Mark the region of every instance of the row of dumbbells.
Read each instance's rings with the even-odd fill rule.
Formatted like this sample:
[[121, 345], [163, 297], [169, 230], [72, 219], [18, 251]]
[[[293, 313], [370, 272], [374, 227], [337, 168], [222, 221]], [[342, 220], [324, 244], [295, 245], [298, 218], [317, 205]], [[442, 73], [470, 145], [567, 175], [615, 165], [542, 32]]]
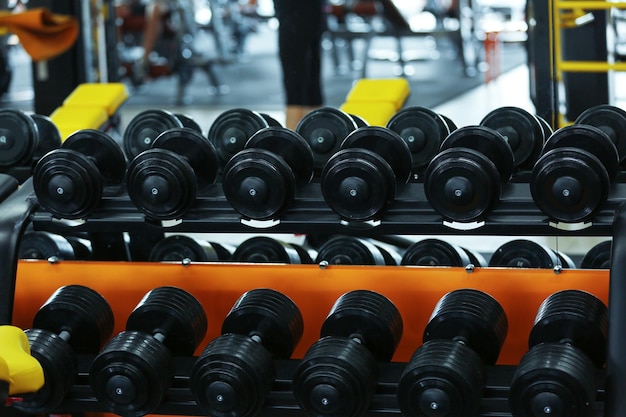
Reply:
[[[110, 306], [102, 296], [88, 287], [72, 285], [59, 288], [36, 313], [32, 329], [26, 330], [32, 354], [44, 368], [45, 386], [14, 404], [14, 408], [31, 413], [52, 413], [76, 382], [76, 354], [97, 354], [90, 365], [88, 378], [93, 394], [105, 410], [124, 416], [141, 416], [155, 411], [164, 400], [176, 376], [174, 357], [194, 355], [207, 331], [207, 317], [202, 305], [191, 293], [176, 287], [158, 287], [148, 292], [130, 314], [124, 331], [112, 337], [114, 317]], [[423, 344], [414, 352], [397, 382], [397, 403], [404, 416], [477, 416], [486, 382], [486, 366], [495, 365], [508, 333], [508, 320], [502, 305], [488, 293], [472, 289], [459, 289], [446, 294], [437, 303], [423, 333]], [[303, 334], [304, 320], [298, 306], [286, 295], [271, 289], [254, 289], [243, 294], [235, 303], [222, 323], [221, 334], [206, 346], [188, 371], [188, 388], [198, 406], [208, 415], [219, 417], [250, 417], [259, 414], [272, 387], [276, 373], [275, 359], [289, 359]], [[296, 401], [307, 415], [357, 417], [365, 415], [377, 388], [381, 363], [391, 361], [403, 334], [403, 318], [394, 303], [382, 294], [367, 290], [354, 290], [338, 298], [323, 323], [319, 340], [312, 344], [297, 364], [291, 384]], [[596, 372], [604, 366], [607, 331], [607, 307], [591, 293], [575, 290], [564, 290], [551, 295], [540, 305], [529, 338], [529, 350], [520, 361], [512, 378], [508, 397], [512, 416], [563, 415], [588, 416], [597, 394]]]
[[[235, 245], [205, 240], [195, 236], [174, 234], [160, 239], [149, 249], [148, 259], [117, 259], [122, 260], [161, 262], [232, 262], [255, 263], [316, 264], [325, 263], [329, 265], [397, 265], [467, 267], [471, 265], [478, 267], [553, 268], [610, 269], [611, 241], [607, 240], [597, 244], [587, 251], [578, 264], [569, 256], [537, 242], [525, 239], [515, 239], [501, 245], [490, 255], [489, 260], [481, 253], [438, 238], [422, 239], [409, 244], [406, 248], [390, 246], [374, 240], [349, 236], [309, 237], [301, 244], [286, 241], [268, 236], [254, 236]], [[98, 256], [93, 256], [89, 241], [40, 231], [29, 231], [23, 235], [18, 254], [19, 259], [76, 260], [103, 259]]]
[[538, 117], [518, 108], [505, 107], [492, 111], [477, 125], [458, 128], [446, 118], [420, 106], [401, 109], [385, 127], [365, 126], [355, 118], [335, 108], [324, 108], [312, 111], [303, 118], [295, 131], [283, 128], [270, 118], [250, 110], [234, 109], [219, 114], [205, 137], [198, 127], [188, 127], [175, 115], [163, 110], [147, 110], [133, 118], [124, 132], [124, 151], [102, 132], [92, 131], [77, 132], [64, 142], [61, 149], [50, 153], [37, 164], [34, 171], [35, 188], [41, 204], [57, 217], [74, 219], [87, 217], [97, 207], [104, 185], [119, 185], [125, 180], [129, 197], [148, 218], [162, 220], [182, 218], [200, 195], [212, 195], [210, 185], [220, 178], [223, 193], [232, 207], [245, 218], [259, 220], [278, 219], [292, 203], [298, 186], [311, 181], [317, 174], [323, 197], [331, 209], [347, 221], [366, 221], [380, 219], [395, 199], [398, 185], [416, 178], [423, 182], [425, 195], [431, 206], [448, 221], [470, 222], [483, 220], [498, 204], [502, 187], [518, 171], [530, 172], [530, 190], [537, 207], [553, 220], [570, 223], [589, 220], [603, 207], [623, 159], [626, 114], [615, 106], [597, 106], [582, 114], [575, 124], [554, 132]]

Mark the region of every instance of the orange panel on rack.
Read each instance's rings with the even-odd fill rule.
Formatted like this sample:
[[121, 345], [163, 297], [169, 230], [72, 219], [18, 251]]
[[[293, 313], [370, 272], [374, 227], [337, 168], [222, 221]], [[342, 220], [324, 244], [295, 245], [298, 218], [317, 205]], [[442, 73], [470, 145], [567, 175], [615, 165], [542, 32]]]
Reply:
[[171, 285], [186, 289], [197, 297], [205, 308], [209, 321], [209, 331], [199, 350], [219, 334], [222, 322], [235, 301], [243, 292], [256, 288], [273, 288], [291, 297], [301, 310], [304, 318], [305, 333], [294, 354], [296, 358], [302, 357], [308, 347], [318, 339], [322, 323], [336, 299], [345, 292], [357, 289], [368, 289], [382, 293], [393, 301], [401, 312], [404, 323], [404, 333], [393, 361], [407, 361], [421, 342], [422, 333], [437, 301], [447, 292], [462, 288], [472, 288], [488, 292], [501, 303], [509, 318], [509, 333], [499, 360], [499, 364], [516, 364], [527, 349], [527, 338], [540, 303], [550, 294], [565, 289], [579, 289], [593, 293], [607, 304], [609, 274], [608, 270], [564, 270], [559, 275], [549, 270], [525, 269], [478, 268], [469, 274], [462, 268], [393, 267], [371, 266], [331, 266], [323, 269], [315, 265], [226, 264], [196, 264], [188, 266], [177, 264], [67, 261], [55, 264], [42, 261], [19, 261], [15, 295], [14, 324], [25, 329], [30, 326], [37, 308], [60, 286], [70, 284], [82, 284], [97, 290], [111, 303], [116, 319], [116, 332], [122, 331], [129, 313], [147, 291], [158, 286]]

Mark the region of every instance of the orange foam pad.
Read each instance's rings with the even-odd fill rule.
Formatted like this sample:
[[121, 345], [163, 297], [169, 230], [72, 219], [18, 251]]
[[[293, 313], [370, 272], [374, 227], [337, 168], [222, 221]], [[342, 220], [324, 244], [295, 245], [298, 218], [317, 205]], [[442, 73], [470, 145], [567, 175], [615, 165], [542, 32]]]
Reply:
[[404, 332], [393, 359], [405, 363], [422, 343], [424, 329], [438, 300], [449, 291], [462, 288], [472, 288], [487, 292], [501, 303], [508, 317], [509, 329], [498, 364], [517, 364], [528, 348], [528, 337], [541, 302], [553, 292], [574, 288], [590, 292], [608, 304], [609, 270], [564, 270], [558, 275], [551, 270], [529, 269], [478, 268], [469, 273], [463, 268], [398, 266], [331, 266], [323, 269], [316, 265], [226, 264], [194, 264], [187, 266], [171, 263], [149, 263], [68, 261], [52, 264], [45, 261], [19, 261], [16, 282], [13, 324], [22, 328], [29, 328], [37, 310], [58, 287], [70, 284], [82, 284], [90, 287], [102, 294], [112, 306], [115, 317], [115, 333], [124, 330], [126, 320], [132, 310], [149, 290], [164, 285], [178, 286], [192, 293], [202, 304], [207, 314], [209, 326], [207, 334], [198, 348], [197, 355], [212, 340], [220, 334], [221, 324], [236, 300], [246, 291], [257, 288], [272, 288], [289, 296], [300, 307], [304, 320], [304, 334], [294, 353], [294, 358], [301, 358], [309, 347], [319, 338], [322, 324], [337, 298], [345, 292], [358, 289], [368, 289], [386, 295], [398, 308], [403, 318]]

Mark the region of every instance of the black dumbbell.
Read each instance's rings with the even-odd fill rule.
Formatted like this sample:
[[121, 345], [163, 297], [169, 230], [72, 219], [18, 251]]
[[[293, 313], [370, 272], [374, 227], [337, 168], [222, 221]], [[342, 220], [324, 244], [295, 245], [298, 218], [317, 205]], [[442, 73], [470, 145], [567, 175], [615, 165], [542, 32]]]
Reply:
[[189, 128], [195, 131], [200, 134], [202, 134], [202, 129], [195, 119], [185, 114], [180, 113], [176, 113], [175, 115], [178, 120], [182, 123], [183, 127]]
[[397, 261], [391, 252], [385, 250], [379, 246], [365, 239], [348, 236], [336, 236], [329, 239], [318, 248], [317, 255], [315, 259], [315, 263], [325, 262], [331, 265], [398, 265]]
[[350, 133], [358, 128], [358, 125], [354, 118], [347, 113], [339, 109], [332, 107], [324, 107], [308, 112], [299, 122], [295, 129], [309, 144], [314, 154], [314, 167], [316, 176], [319, 176], [328, 159], [338, 151], [343, 141]]
[[18, 109], [0, 109], [0, 168], [4, 169], [21, 166], [31, 168], [39, 158], [49, 151], [61, 147], [61, 136], [56, 126], [47, 116], [36, 114], [30, 114]]
[[366, 290], [356, 290], [344, 294], [336, 302], [322, 325], [321, 338], [310, 347], [298, 365], [293, 376], [293, 391], [298, 403], [305, 413], [312, 416], [335, 416], [354, 417], [363, 416], [367, 410], [378, 383], [379, 371], [379, 362], [391, 361], [402, 334], [403, 326], [402, 317], [393, 303], [386, 297], [378, 293]]
[[303, 318], [298, 308], [291, 299], [283, 294], [271, 289], [256, 289], [244, 293], [236, 302], [224, 320], [222, 327], [222, 335], [211, 342], [203, 351], [192, 367], [190, 373], [190, 387], [194, 398], [201, 408], [209, 415], [216, 417], [251, 417], [258, 414], [272, 386], [275, 376], [274, 359], [289, 359], [303, 334]]
[[433, 157], [437, 154], [443, 141], [450, 133], [449, 127], [445, 119], [439, 114], [427, 108], [419, 106], [411, 106], [399, 110], [388, 122], [386, 126], [389, 129], [399, 134], [407, 144], [412, 155], [412, 170], [415, 177], [421, 176], [424, 170]]
[[90, 215], [100, 202], [106, 187], [113, 187], [117, 193], [126, 173], [126, 162], [124, 154], [119, 145], [107, 134], [101, 131], [90, 129], [75, 131], [63, 143], [61, 148], [50, 151], [40, 158], [33, 170], [33, 180], [34, 190], [40, 204], [55, 217], [69, 219], [81, 219]]
[[595, 245], [589, 250], [585, 254], [581, 262], [580, 267], [582, 269], [610, 269], [611, 263], [612, 240], [606, 240]]
[[459, 289], [446, 294], [438, 302], [424, 331], [423, 345], [415, 351], [399, 379], [397, 395], [399, 407], [403, 415], [409, 417], [426, 416], [430, 417], [443, 416], [468, 417], [477, 416], [486, 380], [485, 366], [495, 364], [507, 334], [508, 328], [508, 321], [502, 306], [490, 295], [481, 291], [470, 289]]
[[542, 268], [549, 269], [561, 264], [557, 253], [550, 248], [540, 243], [525, 239], [516, 239], [505, 243], [498, 247], [491, 255], [488, 266], [493, 267], [534, 268]]
[[407, 248], [403, 255], [401, 265], [430, 266], [466, 267], [473, 264], [475, 267], [486, 266], [480, 254], [471, 253], [467, 250], [455, 244], [440, 239], [432, 238], [418, 241]]
[[127, 177], [127, 189], [129, 197], [142, 213], [151, 219], [164, 220], [178, 219], [182, 216], [191, 208], [199, 194], [205, 193], [207, 189], [216, 179], [219, 168], [217, 152], [213, 145], [199, 133], [189, 128], [172, 128], [161, 133], [152, 144], [152, 148], [142, 152], [133, 159], [129, 165]]
[[45, 384], [39, 391], [24, 396], [23, 401], [13, 404], [16, 409], [31, 414], [50, 413], [60, 404], [74, 383], [77, 372], [76, 354], [96, 354], [113, 332], [114, 322], [113, 312], [105, 299], [93, 289], [78, 285], [69, 285], [57, 289], [37, 312], [33, 322], [33, 328], [26, 331], [32, 356], [41, 364], [44, 371]]
[[513, 416], [517, 417], [534, 416], [565, 415], [575, 417], [590, 416], [597, 393], [596, 384], [596, 371], [604, 365], [608, 323], [607, 306], [592, 294], [578, 290], [565, 290], [553, 294], [544, 300], [539, 308], [529, 338], [529, 350], [522, 358], [514, 373], [510, 386], [509, 404]]
[[113, 337], [92, 362], [89, 372], [89, 380], [94, 394], [105, 410], [128, 417], [138, 417], [152, 412], [162, 401], [174, 378], [175, 373], [173, 356], [191, 356], [205, 335], [207, 328], [207, 317], [202, 305], [194, 296], [181, 288], [173, 287], [158, 287], [148, 292], [130, 314], [126, 324], [126, 330]]
[[220, 163], [222, 167], [237, 153], [244, 149], [245, 144], [254, 133], [261, 129], [268, 127], [272, 121], [264, 118], [263, 114], [250, 110], [242, 108], [233, 108], [225, 111], [219, 114], [210, 126], [208, 134], [208, 138], [214, 145], [217, 151]]
[[569, 223], [574, 223], [588, 221], [602, 208], [607, 199], [610, 187], [618, 172], [619, 166], [619, 156], [616, 148], [609, 136], [597, 127], [579, 124], [567, 126], [558, 130], [548, 139], [543, 148], [542, 155], [533, 168], [530, 179], [530, 189], [533, 200], [539, 209], [553, 220]]
[[174, 128], [180, 128], [185, 127], [186, 118], [181, 119], [175, 114], [167, 110], [161, 109], [148, 109], [139, 113], [132, 118], [125, 129], [122, 140], [124, 151], [128, 159], [131, 160], [139, 154], [144, 151], [151, 148], [154, 141], [162, 132]]
[[224, 167], [222, 175], [222, 186], [225, 197], [232, 207], [245, 218], [256, 220], [266, 220], [275, 219], [280, 216], [293, 200], [297, 186], [310, 182], [313, 176], [313, 153], [305, 139], [293, 130], [281, 127], [266, 127], [255, 132], [246, 143], [244, 149], [234, 155]]
[[333, 211], [346, 221], [362, 221], [377, 220], [394, 200], [397, 184], [407, 182], [411, 174], [411, 155], [408, 145], [398, 134], [388, 129], [376, 126], [370, 126], [356, 129], [344, 139], [339, 150], [326, 163], [321, 174], [321, 188], [324, 199]]
[[495, 130], [485, 126], [466, 126], [453, 131], [443, 142], [439, 152], [429, 164], [424, 174], [424, 191], [430, 206], [447, 220], [461, 222], [481, 221], [493, 210], [499, 201], [502, 185], [508, 182], [513, 172], [514, 166], [513, 152], [503, 136]]
[[280, 240], [265, 236], [255, 236], [245, 240], [238, 245], [233, 254], [232, 260], [236, 262], [255, 263], [276, 263], [299, 264], [308, 264], [312, 263], [311, 255], [300, 245], [293, 243], [284, 242]]
[[170, 235], [157, 242], [151, 250], [149, 256], [149, 261], [154, 262], [216, 262], [227, 261], [232, 258], [232, 251], [226, 246], [213, 242], [204, 241], [190, 236], [182, 235]]
[[49, 232], [32, 230], [24, 233], [20, 242], [18, 253], [18, 259], [42, 259], [54, 261], [59, 260], [74, 260], [78, 259], [85, 260], [90, 259], [92, 254], [90, 245], [87, 245], [84, 240], [71, 237], [67, 237]]
[[589, 108], [581, 113], [575, 120], [575, 124], [589, 125], [597, 127], [608, 135], [611, 140], [616, 147], [619, 157], [620, 164], [623, 165], [626, 160], [626, 111], [614, 105], [600, 104]]
[[481, 120], [480, 125], [492, 128], [500, 133], [506, 140], [513, 152], [514, 158], [514, 162], [516, 169], [521, 170], [531, 169], [539, 157], [541, 153], [544, 143], [548, 137], [544, 136], [544, 129], [536, 116], [521, 108], [510, 106], [504, 106], [496, 109], [490, 112]]

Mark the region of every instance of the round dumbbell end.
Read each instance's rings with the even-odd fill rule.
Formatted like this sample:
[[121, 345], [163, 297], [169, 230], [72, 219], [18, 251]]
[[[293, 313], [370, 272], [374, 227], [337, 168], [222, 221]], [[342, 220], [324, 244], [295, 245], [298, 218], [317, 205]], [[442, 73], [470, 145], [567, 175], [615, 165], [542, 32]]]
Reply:
[[363, 345], [368, 348], [378, 361], [390, 361], [402, 335], [403, 327], [402, 318], [396, 306], [386, 297], [381, 294], [367, 290], [356, 290], [344, 294], [338, 298], [324, 322], [320, 333], [321, 337], [329, 336], [353, 338], [359, 339]]
[[303, 258], [294, 245], [265, 236], [256, 236], [248, 239], [239, 244], [233, 254], [233, 260], [241, 262], [268, 263], [282, 263], [295, 264], [306, 263], [307, 259]]
[[466, 267], [471, 261], [466, 251], [460, 247], [442, 240], [441, 239], [425, 239], [414, 243], [405, 250], [401, 262], [402, 265], [430, 266], [443, 266]]
[[10, 167], [30, 163], [32, 157], [40, 141], [40, 135], [38, 127], [36, 123], [28, 114], [21, 110], [15, 109], [0, 109], [0, 167]]
[[530, 240], [522, 239], [516, 239], [503, 244], [494, 251], [489, 261], [489, 267], [496, 267], [533, 268], [541, 268], [550, 269], [558, 264], [558, 256], [549, 248], [539, 243]]
[[334, 265], [385, 265], [385, 259], [379, 248], [367, 241], [356, 237], [339, 236], [330, 239], [319, 247], [315, 262], [318, 263], [324, 261]]
[[132, 118], [124, 131], [123, 140], [124, 151], [129, 160], [151, 147], [154, 141], [160, 133], [172, 128], [179, 128], [183, 127], [183, 123], [172, 113], [166, 110], [156, 109], [149, 109], [141, 112]]
[[268, 127], [268, 123], [261, 114], [247, 109], [239, 108], [227, 110], [219, 114], [208, 130], [208, 138], [214, 145], [222, 165], [224, 165], [238, 152], [244, 149], [245, 144], [252, 135], [260, 129]]
[[597, 244], [587, 251], [581, 262], [580, 267], [582, 269], [610, 269], [612, 244], [611, 239]]
[[137, 394], [137, 390], [131, 379], [124, 375], [115, 375], [108, 380], [104, 386], [108, 396], [114, 400], [114, 402], [121, 404], [128, 404], [134, 401]]

